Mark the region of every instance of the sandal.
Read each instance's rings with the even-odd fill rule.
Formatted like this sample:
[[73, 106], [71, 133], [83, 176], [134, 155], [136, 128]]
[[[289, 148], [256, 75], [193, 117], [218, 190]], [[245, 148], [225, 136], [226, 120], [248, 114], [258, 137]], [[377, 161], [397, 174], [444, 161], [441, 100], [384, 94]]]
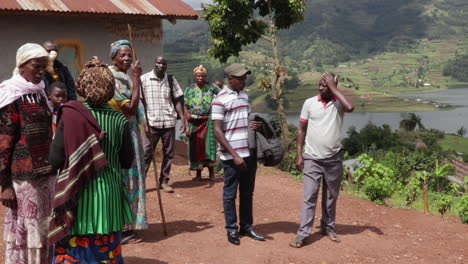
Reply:
[[121, 244], [134, 244], [139, 243], [143, 241], [143, 239], [138, 233], [134, 232], [131, 233], [123, 238], [122, 237]]
[[297, 235], [297, 236], [292, 242], [291, 241], [289, 245], [294, 248], [301, 248], [304, 244], [306, 238], [305, 236]]

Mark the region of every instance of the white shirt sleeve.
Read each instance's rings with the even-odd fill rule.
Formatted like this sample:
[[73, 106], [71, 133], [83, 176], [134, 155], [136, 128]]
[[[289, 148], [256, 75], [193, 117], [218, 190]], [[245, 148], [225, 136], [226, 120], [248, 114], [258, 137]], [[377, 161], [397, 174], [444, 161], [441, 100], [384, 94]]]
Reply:
[[310, 99], [307, 99], [304, 103], [301, 112], [300, 117], [300, 121], [303, 122], [308, 122], [309, 118], [310, 101]]

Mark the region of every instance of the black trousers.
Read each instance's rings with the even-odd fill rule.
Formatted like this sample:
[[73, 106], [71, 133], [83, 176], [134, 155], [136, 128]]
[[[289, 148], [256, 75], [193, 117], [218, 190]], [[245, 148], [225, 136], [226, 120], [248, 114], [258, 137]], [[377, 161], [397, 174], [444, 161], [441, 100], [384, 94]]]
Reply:
[[175, 138], [175, 128], [155, 128], [151, 127], [150, 132], [148, 136], [151, 136], [153, 141], [153, 148], [151, 148], [150, 140], [146, 136], [142, 135], [144, 151], [145, 169], [147, 173], [153, 157], [152, 149], [156, 150], [156, 147], [160, 139], [162, 140], [162, 144], [163, 158], [160, 170], [160, 177], [159, 179], [160, 183], [168, 183], [170, 175], [171, 164], [172, 164], [174, 158]]
[[224, 213], [226, 224], [225, 228], [229, 231], [238, 230], [237, 221], [237, 216], [235, 202], [237, 191], [239, 188], [239, 207], [240, 229], [248, 229], [252, 228], [253, 222], [253, 195], [255, 183], [255, 179], [257, 166], [256, 157], [248, 157], [243, 159], [246, 163], [247, 167], [247, 171], [242, 171], [234, 165], [233, 160], [222, 161], [224, 172], [224, 178], [223, 199]]

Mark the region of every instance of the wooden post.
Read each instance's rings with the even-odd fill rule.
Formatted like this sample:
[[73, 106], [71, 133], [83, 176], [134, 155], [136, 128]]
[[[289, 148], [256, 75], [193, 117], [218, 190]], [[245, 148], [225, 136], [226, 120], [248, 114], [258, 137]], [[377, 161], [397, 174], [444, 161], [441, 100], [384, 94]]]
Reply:
[[423, 191], [424, 207], [424, 213], [429, 213], [429, 208], [428, 193], [428, 189], [427, 185], [424, 185], [423, 187]]
[[[153, 139], [150, 135], [148, 138], [150, 142], [152, 154], [152, 162], [154, 170], [156, 184], [156, 188], [158, 200], [158, 202], [161, 214], [163, 230], [164, 235], [167, 236], [167, 230], [164, 211], [163, 209], [162, 196], [161, 198], [159, 179], [158, 181], [157, 172], [157, 167], [155, 151], [153, 143]], [[140, 91], [142, 98], [143, 104], [145, 107], [145, 113], [146, 125], [148, 129], [150, 129], [147, 111], [146, 104], [146, 99], [144, 91], [141, 82], [140, 83]], [[135, 60], [137, 59], [136, 54], [135, 44], [133, 43], [133, 39], [131, 25], [127, 23], [129, 35], [129, 39], [132, 44], [132, 49], [133, 57]]]

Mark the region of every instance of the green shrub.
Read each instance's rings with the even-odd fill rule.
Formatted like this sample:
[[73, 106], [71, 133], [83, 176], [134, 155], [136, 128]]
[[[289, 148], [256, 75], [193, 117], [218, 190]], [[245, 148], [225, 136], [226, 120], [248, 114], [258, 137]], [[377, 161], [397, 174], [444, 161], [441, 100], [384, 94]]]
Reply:
[[421, 192], [421, 182], [419, 178], [417, 177], [411, 177], [408, 183], [405, 188], [406, 190], [406, 206], [410, 207], [416, 200], [418, 196]]
[[356, 183], [360, 186], [364, 182], [366, 178], [372, 178], [374, 177], [379, 178], [383, 178], [388, 177], [392, 181], [395, 175], [394, 170], [379, 163], [373, 159], [373, 158], [366, 154], [362, 154], [358, 157], [358, 161], [363, 165], [355, 171], [354, 176]]
[[459, 217], [463, 224], [468, 224], [468, 195], [464, 195], [458, 202], [456, 210]]
[[435, 205], [437, 209], [442, 216], [448, 211], [449, 211], [452, 205], [453, 198], [452, 196], [447, 194], [437, 193], [435, 196]]
[[396, 190], [396, 186], [390, 177], [369, 177], [364, 180], [364, 186], [366, 195], [373, 201], [379, 204], [383, 204], [385, 199], [391, 197], [395, 190]]

